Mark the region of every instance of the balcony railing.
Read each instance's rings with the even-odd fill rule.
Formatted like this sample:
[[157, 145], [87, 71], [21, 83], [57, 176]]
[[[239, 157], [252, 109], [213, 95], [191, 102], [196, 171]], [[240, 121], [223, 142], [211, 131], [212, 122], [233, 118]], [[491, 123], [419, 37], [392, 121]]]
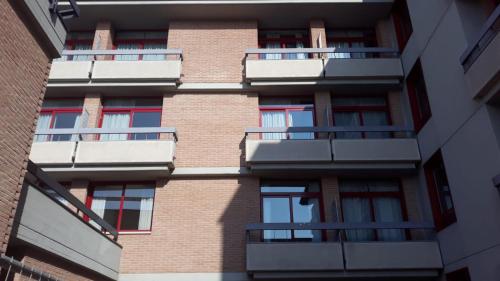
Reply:
[[[307, 133], [312, 133], [316, 135], [325, 135], [327, 136], [322, 138], [332, 139], [336, 138], [336, 134], [343, 134], [341, 139], [348, 138], [354, 139], [357, 138], [348, 133], [383, 133], [380, 138], [389, 138], [393, 137], [402, 138], [411, 138], [415, 137], [415, 133], [413, 129], [399, 126], [335, 126], [333, 127], [280, 127], [264, 128], [262, 127], [246, 128], [245, 133], [245, 137], [247, 137], [251, 134], [260, 134], [261, 138], [263, 134], [280, 134], [289, 136], [290, 134]], [[289, 137], [284, 137], [284, 139], [294, 139]]]
[[[62, 61], [88, 61], [105, 60], [128, 61], [139, 61], [140, 56], [146, 55], [151, 56], [146, 60], [142, 61], [157, 61], [173, 59], [174, 60], [183, 60], [183, 53], [182, 49], [138, 49], [134, 50], [65, 50], [62, 52], [62, 56], [68, 59]], [[120, 55], [119, 59], [115, 58]]]
[[[247, 251], [247, 271], [255, 276], [261, 274], [262, 279], [276, 277], [287, 272], [300, 272], [306, 277], [320, 277], [316, 273], [321, 272], [321, 277], [355, 277], [360, 272], [377, 271], [369, 276], [386, 277], [424, 277], [428, 276], [436, 277], [443, 266], [438, 243], [435, 238], [434, 226], [430, 223], [397, 222], [393, 223], [260, 223], [247, 225], [246, 229]], [[384, 232], [393, 231], [398, 231], [400, 239], [387, 239], [376, 241], [362, 241], [348, 240], [349, 232], [358, 232], [361, 231]], [[300, 231], [301, 236], [320, 234], [320, 239], [305, 239], [295, 240], [277, 239], [269, 241], [263, 240], [265, 234], [274, 231]], [[342, 272], [342, 275], [336, 275], [335, 272]]]
[[393, 80], [396, 84], [404, 76], [398, 50], [390, 48], [285, 48], [281, 49], [247, 49], [245, 56], [245, 69], [246, 79], [252, 82], [301, 81], [341, 80], [347, 83], [356, 83], [360, 80]]
[[488, 47], [490, 43], [496, 36], [500, 30], [500, 5], [498, 5], [494, 11], [489, 17], [485, 24], [484, 24], [475, 40], [473, 42], [462, 55], [460, 58], [460, 61], [465, 71], [467, 71], [474, 63], [484, 50]]

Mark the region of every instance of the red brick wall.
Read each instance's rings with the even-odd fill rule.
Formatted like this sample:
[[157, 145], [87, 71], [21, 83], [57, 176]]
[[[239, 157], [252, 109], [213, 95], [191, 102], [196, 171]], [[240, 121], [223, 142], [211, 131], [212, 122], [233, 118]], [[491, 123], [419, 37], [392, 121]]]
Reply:
[[38, 113], [45, 89], [49, 66], [49, 59], [23, 22], [13, 9], [10, 1], [1, 1], [0, 8], [0, 102], [0, 224], [0, 253], [5, 252], [11, 228], [12, 220], [17, 202], [25, 168], [29, 153], [35, 126], [35, 119]]

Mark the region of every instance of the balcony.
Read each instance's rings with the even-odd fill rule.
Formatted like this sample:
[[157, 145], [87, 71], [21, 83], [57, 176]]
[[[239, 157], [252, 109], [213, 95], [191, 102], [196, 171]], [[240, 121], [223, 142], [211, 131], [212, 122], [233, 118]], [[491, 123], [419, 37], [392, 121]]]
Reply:
[[498, 81], [500, 78], [500, 37], [499, 33], [500, 27], [500, 6], [498, 6], [483, 26], [478, 36], [472, 45], [465, 51], [460, 60], [465, 72], [466, 80], [473, 98], [477, 98], [485, 96], [492, 91], [494, 93], [500, 90]]
[[[59, 60], [53, 62], [49, 75], [49, 86], [62, 86], [66, 85], [81, 86], [110, 86], [123, 84], [142, 85], [161, 85], [175, 87], [179, 81], [181, 76], [182, 58], [182, 50], [176, 49], [166, 49], [162, 50], [64, 50], [62, 55], [71, 60]], [[149, 55], [156, 60], [138, 60], [139, 56]], [[114, 60], [115, 56], [120, 56], [121, 60]]]
[[[33, 143], [30, 155], [30, 160], [43, 167], [44, 171], [49, 172], [51, 176], [61, 180], [76, 176], [83, 177], [90, 176], [94, 179], [111, 179], [117, 175], [129, 177], [134, 180], [135, 177], [148, 178], [164, 177], [169, 175], [174, 168], [175, 151], [177, 136], [175, 128], [152, 128], [132, 128], [114, 129], [92, 128], [66, 129], [51, 129], [36, 131], [35, 136], [41, 136], [46, 141]], [[61, 135], [66, 136], [67, 141], [50, 141], [53, 135]]]
[[[300, 127], [278, 128], [247, 128], [245, 132], [245, 155], [247, 164], [253, 169], [288, 169], [294, 167], [300, 169], [318, 169], [322, 170], [349, 169], [369, 169], [373, 168], [392, 169], [414, 169], [416, 164], [421, 160], [417, 141], [412, 130], [395, 126], [372, 126], [370, 127]], [[311, 139], [299, 139], [289, 138], [294, 134], [310, 134]], [[266, 135], [276, 137], [273, 139], [261, 139]], [[361, 138], [364, 134], [367, 138]]]
[[[402, 222], [400, 223], [329, 223], [305, 224], [275, 223], [268, 223], [252, 224], [247, 226], [246, 266], [247, 272], [257, 279], [288, 278], [294, 277], [307, 278], [330, 278], [342, 280], [346, 278], [390, 277], [397, 278], [406, 278], [417, 277], [421, 280], [434, 280], [439, 275], [439, 271], [443, 268], [439, 246], [432, 232], [433, 224]], [[386, 230], [404, 230], [408, 239], [400, 241], [348, 241], [346, 231], [369, 230], [375, 231]], [[261, 239], [263, 231], [321, 231], [322, 235], [321, 241], [298, 241], [288, 240], [266, 242]]]
[[[372, 84], [399, 85], [404, 76], [401, 62], [397, 50], [386, 48], [290, 48], [288, 49], [247, 49], [245, 61], [245, 76], [247, 81], [256, 86], [273, 85], [309, 85], [314, 84], [329, 85], [357, 85]], [[263, 59], [268, 56], [272, 58], [283, 54], [304, 59]]]
[[[118, 235], [116, 230], [55, 181], [49, 177], [30, 161], [27, 170], [17, 210], [13, 228], [13, 246], [20, 245], [40, 248], [62, 259], [68, 260], [78, 265], [110, 279], [118, 280], [120, 260], [122, 248], [116, 241]], [[88, 217], [103, 230], [99, 230], [84, 219], [83, 216]]]

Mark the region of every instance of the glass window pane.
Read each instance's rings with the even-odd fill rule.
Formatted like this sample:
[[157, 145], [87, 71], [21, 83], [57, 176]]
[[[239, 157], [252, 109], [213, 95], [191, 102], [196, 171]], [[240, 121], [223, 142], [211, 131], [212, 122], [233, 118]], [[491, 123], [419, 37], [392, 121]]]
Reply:
[[319, 192], [320, 190], [319, 183], [315, 182], [308, 182], [310, 183], [299, 184], [295, 183], [291, 184], [283, 183], [275, 183], [277, 184], [269, 183], [264, 183], [261, 188], [261, 192], [287, 193], [300, 192]]
[[[320, 214], [319, 200], [317, 198], [297, 197], [292, 197], [293, 217], [293, 223], [318, 223], [321, 221]], [[315, 241], [321, 241], [321, 230], [294, 230], [294, 238], [299, 239], [305, 239]]]
[[[262, 127], [265, 128], [280, 128], [286, 127], [286, 119], [285, 112], [283, 111], [263, 111], [262, 114]], [[263, 133], [262, 135], [263, 139], [269, 140], [272, 139], [286, 139], [286, 134], [284, 133]]]
[[136, 107], [145, 108], [161, 108], [162, 104], [162, 100], [160, 99], [149, 98], [145, 99], [137, 99], [131, 98], [129, 99], [107, 99], [103, 101], [103, 106], [106, 108], [138, 108]]
[[[141, 49], [141, 45], [137, 43], [118, 43], [116, 47], [116, 50], [137, 50]], [[139, 59], [139, 55], [135, 54], [124, 54], [120, 55], [115, 55], [114, 59], [118, 61], [135, 61]]]
[[79, 99], [47, 99], [43, 101], [42, 108], [81, 108], [83, 105], [83, 100]]
[[[80, 115], [80, 113], [69, 112], [67, 113], [59, 113], [55, 114], [53, 124], [53, 128], [60, 129], [64, 129], [73, 128], [77, 127]], [[52, 141], [68, 141], [72, 140], [72, 136], [73, 135], [70, 134], [66, 135], [53, 135], [52, 137]]]
[[[378, 198], [373, 198], [373, 205], [375, 216], [376, 222], [385, 223], [389, 223], [402, 222], [403, 219], [400, 200], [396, 198], [387, 198], [382, 197]], [[383, 241], [401, 241], [405, 240], [405, 235], [404, 230], [400, 229], [381, 229], [377, 230], [378, 240]]]
[[[313, 112], [308, 110], [306, 111], [300, 111], [292, 110], [294, 111], [289, 111], [288, 121], [289, 123], [289, 127], [314, 127]], [[306, 133], [289, 133], [290, 140], [291, 139], [314, 139], [314, 133], [310, 133], [304, 132]]]
[[[105, 113], [103, 119], [101, 128], [114, 128], [112, 129], [121, 128], [129, 128], [130, 122], [130, 117], [129, 113]], [[101, 134], [100, 139], [104, 141], [117, 140], [127, 140], [128, 134]]]
[[[52, 117], [52, 114], [44, 114], [42, 113], [39, 117], [37, 121], [36, 131], [44, 129], [49, 129]], [[37, 135], [34, 137], [34, 141], [37, 142], [41, 142], [48, 141], [49, 137], [49, 135]]]
[[[160, 127], [161, 119], [161, 112], [135, 112], [133, 116], [132, 127]], [[145, 133], [143, 134], [132, 134], [131, 138], [135, 140], [142, 140], [159, 139], [159, 133]]]
[[[117, 227], [120, 206], [120, 202], [122, 193], [122, 186], [119, 185], [115, 186], [109, 186], [95, 187], [92, 200], [91, 209], [98, 215], [111, 225]], [[90, 222], [96, 226], [95, 222]]]
[[[334, 112], [334, 116], [335, 126], [352, 127], [359, 127], [360, 125], [360, 121], [359, 114], [356, 112]], [[362, 137], [362, 133], [360, 132], [340, 132], [335, 134], [336, 138], [349, 139], [363, 138]]]
[[[367, 112], [362, 112], [364, 126], [387, 126], [389, 125], [388, 121], [388, 117], [386, 112], [376, 111], [371, 111]], [[366, 138], [389, 138], [391, 137], [391, 133], [389, 132], [366, 132], [365, 135]]]
[[438, 190], [439, 202], [440, 202], [441, 212], [444, 213], [454, 208], [450, 190], [444, 166], [441, 162], [438, 168], [434, 170], [434, 178], [436, 182], [436, 186]]
[[385, 106], [386, 104], [386, 99], [383, 97], [364, 97], [352, 98], [336, 97], [332, 99], [332, 104], [335, 106]]
[[[369, 199], [365, 198], [342, 198], [342, 208], [344, 221], [348, 223], [368, 223], [372, 221]], [[348, 241], [371, 241], [375, 239], [374, 231], [370, 230], [346, 230], [346, 237]]]
[[[167, 48], [167, 44], [165, 41], [164, 43], [160, 42], [151, 42], [153, 43], [146, 42], [144, 45], [144, 50], [158, 50], [165, 49]], [[148, 61], [152, 61], [165, 60], [166, 56], [165, 54], [147, 54], [143, 55], [142, 60]]]
[[153, 209], [154, 187], [140, 186], [127, 186], [125, 190], [121, 226], [121, 230], [151, 230], [152, 215]]
[[[268, 197], [263, 199], [263, 223], [289, 223], [291, 222], [289, 198], [276, 198]], [[284, 239], [291, 239], [291, 230], [264, 230], [264, 241], [268, 241]]]

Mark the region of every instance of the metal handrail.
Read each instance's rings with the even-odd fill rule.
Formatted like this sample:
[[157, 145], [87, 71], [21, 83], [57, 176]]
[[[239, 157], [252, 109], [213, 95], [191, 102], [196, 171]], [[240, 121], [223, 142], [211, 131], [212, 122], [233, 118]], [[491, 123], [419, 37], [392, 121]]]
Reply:
[[500, 17], [500, 4], [489, 17], [485, 23], [482, 27], [478, 35], [473, 42], [460, 57], [460, 61], [465, 70], [469, 68], [475, 60], [482, 52], [488, 45], [494, 37], [494, 35], [499, 32], [493, 28], [496, 24]]
[[269, 128], [257, 127], [245, 128], [245, 135], [252, 133], [302, 133], [306, 132], [311, 133], [327, 133], [350, 132], [409, 132], [413, 133], [415, 131], [412, 129], [407, 127], [393, 126], [359, 126], [355, 127], [343, 126], [336, 126], [332, 127], [279, 127]]
[[247, 224], [246, 231], [265, 230], [348, 230], [371, 229], [435, 229], [434, 225], [429, 222], [399, 222], [395, 223], [259, 223]]
[[149, 49], [133, 50], [62, 50], [62, 56], [94, 56], [93, 59], [96, 60], [95, 56], [102, 55], [178, 55], [180, 60], [183, 60], [183, 50], [181, 49], [171, 48], [173, 49], [155, 49], [147, 50]]
[[179, 140], [178, 139], [176, 128], [170, 127], [138, 127], [136, 128], [79, 128], [57, 129], [40, 129], [35, 132], [35, 135], [75, 135], [98, 134], [122, 134], [145, 133], [171, 133], [173, 136], [175, 141]]
[[321, 53], [388, 53], [399, 54], [398, 49], [392, 48], [370, 47], [364, 48], [275, 48], [271, 49], [259, 48], [252, 48], [246, 49], [245, 53], [248, 57], [249, 54], [291, 54], [310, 53], [314, 54]]
[[29, 160], [27, 166], [27, 172], [25, 178], [27, 182], [36, 188], [40, 189], [42, 192], [47, 193], [41, 186], [52, 190], [80, 211], [86, 216], [93, 221], [98, 225], [105, 231], [112, 235], [115, 242], [118, 238], [118, 233], [116, 229], [94, 212], [90, 209], [82, 202], [56, 181], [50, 177], [38, 167], [33, 162]]

